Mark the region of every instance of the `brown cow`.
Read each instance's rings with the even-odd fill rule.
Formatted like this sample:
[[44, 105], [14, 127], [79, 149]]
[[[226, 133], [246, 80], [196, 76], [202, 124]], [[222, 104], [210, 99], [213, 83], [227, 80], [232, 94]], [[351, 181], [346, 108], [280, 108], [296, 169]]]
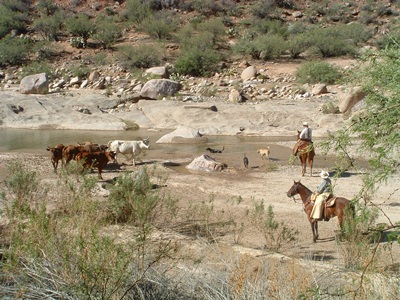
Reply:
[[95, 144], [87, 144], [83, 145], [77, 144], [75, 145], [70, 145], [65, 147], [62, 154], [66, 165], [73, 159], [76, 160], [76, 155], [81, 152], [90, 152], [88, 153], [97, 152], [102, 152], [106, 151], [108, 147], [107, 145]]
[[50, 156], [51, 162], [53, 166], [55, 174], [57, 171], [59, 161], [63, 159], [63, 149], [66, 147], [62, 144], [58, 144], [57, 146], [51, 147], [48, 146], [45, 150], [50, 151]]
[[96, 167], [98, 170], [98, 175], [99, 179], [103, 179], [101, 174], [103, 169], [107, 164], [110, 160], [111, 161], [115, 159], [115, 152], [111, 151], [107, 151], [103, 152], [99, 151], [97, 152], [81, 152], [76, 155], [75, 160], [79, 162], [79, 161], [83, 160], [83, 167], [85, 168], [89, 168]]

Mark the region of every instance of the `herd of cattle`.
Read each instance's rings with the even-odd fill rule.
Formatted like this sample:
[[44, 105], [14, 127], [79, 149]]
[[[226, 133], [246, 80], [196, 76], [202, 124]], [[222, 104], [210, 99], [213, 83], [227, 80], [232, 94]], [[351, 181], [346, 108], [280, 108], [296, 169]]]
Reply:
[[149, 149], [149, 138], [138, 141], [133, 141], [119, 140], [109, 141], [107, 145], [88, 142], [65, 146], [64, 144], [59, 144], [53, 147], [47, 147], [46, 150], [50, 152], [50, 159], [56, 173], [60, 160], [62, 163], [62, 167], [67, 166], [70, 161], [73, 160], [82, 162], [83, 168], [92, 168], [94, 167], [98, 169], [98, 175], [99, 179], [103, 179], [101, 173], [109, 161], [113, 161], [118, 164], [116, 155], [120, 153], [126, 156], [131, 156], [135, 167], [135, 157], [141, 153], [142, 149]]

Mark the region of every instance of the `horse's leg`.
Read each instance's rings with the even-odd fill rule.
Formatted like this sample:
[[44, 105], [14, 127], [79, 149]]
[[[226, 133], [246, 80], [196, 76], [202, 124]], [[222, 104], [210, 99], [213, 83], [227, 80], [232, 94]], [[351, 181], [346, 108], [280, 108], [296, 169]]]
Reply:
[[313, 158], [310, 158], [309, 156], [309, 161], [310, 175], [312, 178], [312, 174], [313, 162]]
[[315, 224], [315, 228], [316, 238], [317, 240], [319, 238], [318, 227], [318, 222], [317, 221], [313, 224]]
[[314, 222], [310, 221], [313, 237], [313, 242], [315, 243], [317, 241], [318, 237], [318, 227], [317, 222]]

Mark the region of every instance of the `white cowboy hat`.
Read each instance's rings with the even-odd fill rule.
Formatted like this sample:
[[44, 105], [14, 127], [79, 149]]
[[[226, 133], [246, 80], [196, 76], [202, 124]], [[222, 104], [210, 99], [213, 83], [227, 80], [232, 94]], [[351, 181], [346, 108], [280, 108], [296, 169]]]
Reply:
[[326, 171], [321, 171], [320, 176], [321, 178], [325, 179], [329, 178], [329, 173]]
[[303, 126], [308, 126], [308, 122], [303, 122]]

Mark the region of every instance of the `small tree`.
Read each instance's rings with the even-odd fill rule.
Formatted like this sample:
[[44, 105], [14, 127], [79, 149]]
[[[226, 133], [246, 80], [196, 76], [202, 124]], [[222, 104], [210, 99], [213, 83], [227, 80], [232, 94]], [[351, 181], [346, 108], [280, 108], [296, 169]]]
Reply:
[[72, 17], [68, 19], [65, 23], [67, 31], [74, 36], [82, 38], [85, 46], [87, 45], [87, 41], [91, 34], [93, 34], [95, 30], [95, 25], [86, 14], [79, 14], [75, 17]]
[[95, 33], [92, 35], [94, 40], [98, 41], [104, 49], [105, 48], [109, 48], [116, 43], [116, 42], [121, 36], [121, 29], [119, 25], [117, 23], [115, 18], [113, 17], [103, 17], [105, 18], [100, 18], [95, 24], [96, 28]]

